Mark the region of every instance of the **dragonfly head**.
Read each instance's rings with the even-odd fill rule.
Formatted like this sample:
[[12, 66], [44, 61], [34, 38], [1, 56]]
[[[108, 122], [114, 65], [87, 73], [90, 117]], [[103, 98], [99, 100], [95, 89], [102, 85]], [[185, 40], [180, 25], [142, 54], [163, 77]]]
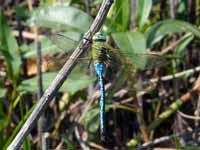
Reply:
[[105, 42], [106, 41], [106, 37], [100, 32], [98, 32], [93, 36], [93, 40], [96, 42]]

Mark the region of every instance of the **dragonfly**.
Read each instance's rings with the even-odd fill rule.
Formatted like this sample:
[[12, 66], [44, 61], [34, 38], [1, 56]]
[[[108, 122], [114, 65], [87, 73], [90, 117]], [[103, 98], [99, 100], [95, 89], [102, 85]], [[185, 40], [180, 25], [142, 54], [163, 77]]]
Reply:
[[[103, 141], [105, 141], [106, 132], [105, 129], [105, 83], [104, 78], [105, 66], [109, 63], [110, 63], [113, 58], [111, 57], [118, 55], [117, 51], [106, 43], [107, 39], [106, 38], [102, 33], [103, 32], [97, 32], [93, 37], [91, 42], [92, 44], [92, 56], [94, 68], [98, 77], [98, 79], [100, 94], [99, 106], [100, 114], [100, 139]], [[72, 33], [68, 33], [67, 38], [65, 35], [59, 34], [50, 37], [51, 41], [56, 45], [62, 49], [65, 49], [66, 45], [68, 48], [68, 50], [75, 48], [76, 47], [79, 40], [76, 40], [81, 38], [81, 36], [77, 34], [78, 35], [73, 36], [69, 35]], [[148, 54], [143, 54], [146, 55]]]

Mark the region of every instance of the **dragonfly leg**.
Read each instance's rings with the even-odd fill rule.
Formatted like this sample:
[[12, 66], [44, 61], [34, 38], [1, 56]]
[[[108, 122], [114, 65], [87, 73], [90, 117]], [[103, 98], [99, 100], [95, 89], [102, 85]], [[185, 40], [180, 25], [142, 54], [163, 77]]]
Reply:
[[83, 40], [88, 41], [89, 41], [90, 44], [92, 44], [92, 35], [91, 31], [89, 31], [83, 36]]

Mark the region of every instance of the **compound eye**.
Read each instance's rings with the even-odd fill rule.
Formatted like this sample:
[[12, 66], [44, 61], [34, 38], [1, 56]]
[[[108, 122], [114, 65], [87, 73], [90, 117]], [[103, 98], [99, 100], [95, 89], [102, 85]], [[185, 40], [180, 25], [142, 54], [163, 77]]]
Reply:
[[106, 37], [104, 36], [103, 35], [101, 32], [98, 32], [94, 35], [93, 40], [96, 41], [101, 41], [105, 42], [106, 41]]

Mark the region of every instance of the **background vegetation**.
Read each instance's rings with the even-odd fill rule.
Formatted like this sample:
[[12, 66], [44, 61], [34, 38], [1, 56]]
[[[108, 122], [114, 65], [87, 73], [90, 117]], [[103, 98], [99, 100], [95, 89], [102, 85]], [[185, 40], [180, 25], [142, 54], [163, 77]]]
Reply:
[[[200, 35], [199, 24], [200, 0], [115, 0], [113, 5], [101, 29], [108, 40], [109, 45], [122, 51], [126, 60], [119, 65], [114, 63], [107, 70], [105, 74], [106, 84], [106, 118], [107, 140], [103, 144], [99, 138], [99, 113], [98, 104], [99, 94], [96, 76], [92, 71], [92, 65], [89, 66], [90, 50], [85, 54], [57, 94], [38, 123], [23, 143], [23, 149], [42, 149], [42, 145], [49, 149], [136, 149], [160, 149], [164, 148], [179, 149], [198, 149], [200, 144], [199, 137], [200, 103], [200, 79], [199, 75], [200, 65], [199, 39]], [[42, 0], [38, 1], [30, 0], [25, 1], [21, 0], [0, 0], [0, 119], [0, 147], [6, 149], [32, 111], [39, 98], [52, 81], [61, 67], [68, 58], [76, 45], [75, 41], [79, 41], [90, 26], [100, 7], [102, 0]], [[137, 55], [138, 52], [147, 53], [155, 53], [157, 57], [152, 64], [150, 57]], [[150, 66], [147, 70], [144, 66]]]

